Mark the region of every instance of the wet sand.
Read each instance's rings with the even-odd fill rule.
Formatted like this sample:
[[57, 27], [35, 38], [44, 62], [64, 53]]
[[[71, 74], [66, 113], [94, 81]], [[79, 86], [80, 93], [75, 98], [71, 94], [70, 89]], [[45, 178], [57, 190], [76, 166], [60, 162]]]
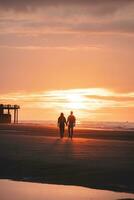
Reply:
[[134, 193], [134, 132], [124, 131], [114, 131], [94, 130], [76, 129], [73, 140], [69, 140], [66, 136], [63, 140], [59, 139], [58, 130], [53, 127], [47, 127], [39, 125], [29, 125], [0, 125], [0, 179], [10, 179], [46, 183], [70, 185], [76, 185], [94, 188], [112, 190], [117, 191], [130, 192]]
[[1, 179], [0, 182], [0, 199], [3, 200], [9, 200], [9, 196], [11, 200], [22, 200], [26, 199], [31, 200], [54, 200], [55, 198], [59, 200], [75, 200], [73, 199], [82, 200], [130, 200], [134, 200], [134, 194], [119, 192], [108, 191], [106, 190], [93, 189], [77, 186], [69, 186], [50, 184], [32, 183], [26, 182], [16, 181]]

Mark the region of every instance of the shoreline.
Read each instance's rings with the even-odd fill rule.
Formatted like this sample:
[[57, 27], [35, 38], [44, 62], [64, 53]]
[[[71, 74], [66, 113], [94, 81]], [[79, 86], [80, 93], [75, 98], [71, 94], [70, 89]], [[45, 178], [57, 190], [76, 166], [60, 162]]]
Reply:
[[[43, 136], [47, 137], [48, 136], [55, 137], [59, 137], [59, 131], [58, 127], [55, 126], [35, 124], [30, 123], [32, 124], [0, 124], [0, 134], [11, 134], [35, 136]], [[134, 131], [130, 130], [120, 130], [98, 129], [90, 128], [92, 129], [81, 128], [77, 128], [77, 126], [74, 130], [74, 138], [81, 138], [98, 139], [119, 140], [134, 141]], [[65, 139], [67, 136], [67, 128], [65, 128]]]

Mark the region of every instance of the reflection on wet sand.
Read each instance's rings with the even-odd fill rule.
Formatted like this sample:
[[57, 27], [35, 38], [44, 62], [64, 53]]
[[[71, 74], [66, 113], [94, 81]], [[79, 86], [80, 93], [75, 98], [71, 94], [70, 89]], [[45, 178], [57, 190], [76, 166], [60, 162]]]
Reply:
[[87, 188], [75, 186], [68, 186], [60, 185], [46, 184], [32, 183], [24, 182], [20, 182], [8, 180], [0, 180], [0, 199], [3, 200], [22, 200], [26, 199], [31, 200], [52, 200], [56, 198], [56, 199], [61, 200], [74, 200], [75, 197], [78, 200], [102, 200], [109, 199], [107, 200], [126, 199], [134, 199], [134, 194], [124, 193], [114, 192], [102, 190], [89, 189]]

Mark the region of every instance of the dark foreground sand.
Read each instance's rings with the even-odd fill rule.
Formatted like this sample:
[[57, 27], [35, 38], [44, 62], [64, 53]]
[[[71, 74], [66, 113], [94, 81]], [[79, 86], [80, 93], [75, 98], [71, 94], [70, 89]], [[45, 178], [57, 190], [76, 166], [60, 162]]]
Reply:
[[57, 129], [55, 128], [36, 125], [0, 125], [0, 178], [12, 179], [39, 182], [61, 184], [77, 185], [95, 188], [119, 191], [130, 192], [134, 193], [134, 132], [87, 130], [76, 129], [75, 136], [72, 141], [66, 137], [63, 140], [59, 139]]

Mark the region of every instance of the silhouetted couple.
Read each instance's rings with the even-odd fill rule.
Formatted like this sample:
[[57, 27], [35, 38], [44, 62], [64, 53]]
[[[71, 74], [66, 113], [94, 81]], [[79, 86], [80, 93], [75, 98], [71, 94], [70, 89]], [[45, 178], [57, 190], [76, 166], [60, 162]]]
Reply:
[[70, 114], [67, 119], [67, 121], [63, 113], [61, 113], [60, 117], [58, 119], [58, 125], [60, 132], [60, 137], [63, 138], [64, 137], [65, 127], [66, 126], [68, 126], [68, 138], [69, 136], [72, 140], [73, 134], [73, 129], [75, 126], [76, 120], [75, 115], [74, 117], [72, 110]]

